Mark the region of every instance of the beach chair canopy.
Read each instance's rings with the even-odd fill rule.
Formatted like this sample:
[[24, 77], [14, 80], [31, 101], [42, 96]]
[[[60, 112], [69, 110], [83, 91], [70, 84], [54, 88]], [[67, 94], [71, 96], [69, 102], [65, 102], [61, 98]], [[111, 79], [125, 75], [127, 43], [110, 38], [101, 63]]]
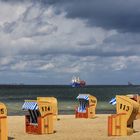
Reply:
[[112, 105], [116, 105], [116, 98], [113, 98], [108, 102]]
[[88, 106], [89, 98], [90, 95], [88, 94], [80, 94], [77, 96], [77, 100], [78, 98], [80, 105], [79, 103], [78, 112], [86, 112], [86, 107]]
[[89, 100], [89, 94], [79, 94], [77, 97], [77, 99], [80, 99]]
[[37, 102], [25, 101], [22, 107], [23, 110], [37, 110], [38, 108]]

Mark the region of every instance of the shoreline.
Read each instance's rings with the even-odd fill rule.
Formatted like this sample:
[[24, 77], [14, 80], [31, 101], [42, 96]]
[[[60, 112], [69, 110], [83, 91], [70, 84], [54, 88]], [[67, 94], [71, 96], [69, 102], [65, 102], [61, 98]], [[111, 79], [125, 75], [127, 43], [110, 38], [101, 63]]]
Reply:
[[24, 116], [8, 116], [8, 135], [9, 139], [7, 140], [41, 140], [39, 139], [44, 140], [107, 140], [105, 139], [112, 140], [127, 140], [131, 139], [135, 140], [139, 140], [140, 130], [140, 119], [134, 121], [134, 128], [136, 131], [136, 133], [132, 133], [134, 134], [130, 136], [110, 137], [108, 136], [107, 127], [107, 119], [110, 114], [97, 114], [95, 119], [81, 119], [77, 118], [77, 120], [74, 115], [58, 115], [58, 117], [60, 120], [55, 123], [55, 129], [53, 129], [57, 132], [53, 134], [38, 135], [30, 134], [25, 133], [25, 123]]

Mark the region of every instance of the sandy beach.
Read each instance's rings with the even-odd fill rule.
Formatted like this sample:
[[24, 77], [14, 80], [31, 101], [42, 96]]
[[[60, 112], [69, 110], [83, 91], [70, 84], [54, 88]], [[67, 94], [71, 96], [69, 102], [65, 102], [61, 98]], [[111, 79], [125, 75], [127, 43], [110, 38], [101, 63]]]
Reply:
[[108, 137], [107, 134], [107, 119], [108, 115], [105, 115], [97, 114], [97, 117], [93, 119], [75, 119], [74, 115], [60, 115], [57, 117], [61, 119], [58, 121], [57, 122], [55, 126], [55, 130], [56, 132], [54, 134], [38, 135], [29, 134], [25, 133], [24, 118], [24, 116], [8, 116], [8, 135], [9, 139], [7, 140], [108, 140], [139, 140], [140, 138], [140, 120], [135, 120], [134, 127], [136, 131], [137, 132], [130, 136], [116, 137]]

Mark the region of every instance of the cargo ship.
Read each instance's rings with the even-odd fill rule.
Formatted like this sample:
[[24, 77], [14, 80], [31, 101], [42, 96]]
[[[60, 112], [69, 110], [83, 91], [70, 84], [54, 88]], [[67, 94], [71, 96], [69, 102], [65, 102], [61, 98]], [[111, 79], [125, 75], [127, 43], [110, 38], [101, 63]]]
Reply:
[[72, 80], [71, 81], [71, 86], [74, 87], [83, 87], [87, 84], [86, 83], [84, 80], [80, 80], [80, 78], [78, 77], [73, 76]]
[[132, 83], [128, 81], [128, 86], [133, 86], [133, 83]]

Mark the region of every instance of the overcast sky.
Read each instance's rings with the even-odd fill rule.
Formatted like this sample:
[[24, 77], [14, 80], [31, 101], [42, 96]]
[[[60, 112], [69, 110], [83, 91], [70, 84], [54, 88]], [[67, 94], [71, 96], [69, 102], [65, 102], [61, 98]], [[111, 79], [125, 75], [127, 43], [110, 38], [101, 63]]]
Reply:
[[125, 84], [129, 81], [135, 84], [140, 84], [140, 7], [140, 0], [119, 0], [73, 0], [0, 0], [0, 84], [16, 83], [33, 84], [69, 84], [73, 75], [78, 76], [82, 79], [86, 80], [87, 84], [95, 85], [98, 84]]

